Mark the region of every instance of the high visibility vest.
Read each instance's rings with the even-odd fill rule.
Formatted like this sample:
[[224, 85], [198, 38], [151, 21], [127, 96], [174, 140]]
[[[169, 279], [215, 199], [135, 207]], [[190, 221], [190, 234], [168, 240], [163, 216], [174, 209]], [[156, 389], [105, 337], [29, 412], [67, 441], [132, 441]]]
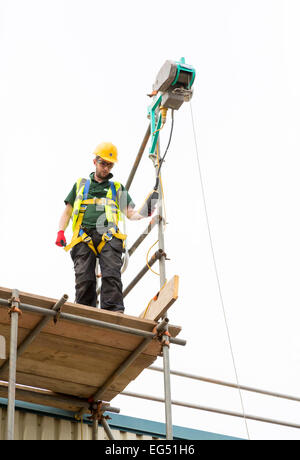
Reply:
[[[119, 220], [121, 220], [121, 214], [116, 192], [121, 188], [121, 183], [109, 181], [110, 186], [105, 198], [87, 198], [90, 185], [90, 179], [78, 178], [76, 185], [76, 197], [73, 205], [72, 218], [73, 222], [72, 226], [73, 234], [71, 243], [64, 248], [67, 251], [80, 242], [86, 242], [96, 255], [100, 253], [106, 241], [108, 241], [113, 237], [114, 237], [124, 240], [126, 239], [126, 235], [120, 233], [118, 227]], [[102, 241], [96, 249], [94, 246], [92, 240], [81, 228], [81, 226], [86, 208], [88, 204], [104, 205], [106, 218], [108, 223], [108, 231], [102, 236]]]
[[112, 223], [118, 227], [118, 223], [122, 218], [117, 197], [117, 193], [121, 186], [120, 182], [115, 182], [109, 181], [110, 187], [106, 195], [106, 198], [97, 198], [87, 199], [89, 189], [90, 185], [90, 179], [78, 178], [76, 185], [76, 196], [75, 201], [73, 206], [72, 219], [72, 228], [73, 232], [74, 232], [78, 217], [80, 212], [85, 211], [87, 205], [92, 204], [105, 205], [105, 210], [106, 218], [109, 224]]

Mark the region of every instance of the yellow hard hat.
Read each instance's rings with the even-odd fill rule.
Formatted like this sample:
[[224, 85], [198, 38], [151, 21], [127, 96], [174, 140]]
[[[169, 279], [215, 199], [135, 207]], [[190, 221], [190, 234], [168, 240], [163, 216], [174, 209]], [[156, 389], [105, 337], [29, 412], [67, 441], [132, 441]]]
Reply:
[[97, 156], [98, 156], [107, 161], [114, 163], [118, 161], [117, 158], [117, 148], [112, 143], [108, 142], [103, 142], [96, 147], [93, 153]]

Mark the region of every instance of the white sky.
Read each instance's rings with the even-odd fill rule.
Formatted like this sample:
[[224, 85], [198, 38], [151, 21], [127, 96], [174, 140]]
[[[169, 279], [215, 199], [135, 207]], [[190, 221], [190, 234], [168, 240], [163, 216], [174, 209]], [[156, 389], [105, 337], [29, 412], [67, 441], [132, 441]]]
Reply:
[[[111, 141], [118, 146], [120, 160], [114, 177], [125, 184], [147, 127], [148, 94], [160, 68], [166, 59], [179, 60], [183, 55], [197, 70], [192, 104], [209, 220], [224, 303], [240, 384], [299, 396], [300, 375], [299, 306], [300, 231], [299, 202], [300, 92], [299, 31], [300, 5], [297, 0], [230, 0], [142, 1], [50, 0], [0, 0], [0, 127], [0, 191], [2, 200], [0, 252], [1, 256], [0, 285], [55, 298], [67, 293], [74, 301], [74, 275], [70, 256], [54, 245], [59, 219], [64, 207], [63, 201], [76, 179], [93, 171], [92, 150], [101, 141]], [[166, 232], [167, 276], [180, 275], [180, 297], [169, 312], [170, 323], [182, 326], [181, 337], [187, 340], [186, 347], [172, 346], [170, 356], [172, 369], [234, 382], [235, 377], [213, 262], [200, 185], [190, 108], [186, 102], [175, 115], [174, 134], [163, 171], [168, 226]], [[172, 399], [242, 412], [238, 391], [172, 376]], [[173, 407], [173, 424], [241, 437], [247, 437], [243, 419]], [[246, 413], [300, 424], [299, 403], [242, 392]], [[120, 396], [112, 401], [126, 415], [164, 421], [164, 405]], [[159, 287], [158, 277], [150, 272], [126, 299], [126, 314], [139, 315]], [[247, 421], [251, 439], [300, 439], [299, 430], [251, 421]], [[154, 184], [154, 170], [146, 152], [130, 192], [138, 206]], [[146, 370], [127, 390], [163, 396], [163, 378], [161, 373]], [[124, 288], [145, 263], [146, 253], [157, 237], [154, 231], [132, 258], [123, 278]], [[127, 224], [129, 246], [145, 228], [146, 221]], [[168, 141], [170, 118], [161, 135], [162, 151]]]

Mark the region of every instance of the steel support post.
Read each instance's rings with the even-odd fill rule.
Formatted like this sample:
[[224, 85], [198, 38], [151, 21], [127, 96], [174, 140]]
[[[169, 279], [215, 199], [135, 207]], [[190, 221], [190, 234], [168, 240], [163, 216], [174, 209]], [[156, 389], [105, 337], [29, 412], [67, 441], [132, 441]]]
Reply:
[[104, 429], [107, 436], [108, 436], [109, 440], [115, 440], [115, 439], [111, 430], [108, 423], [107, 422], [105, 417], [103, 416], [102, 416], [100, 421]]
[[172, 412], [171, 389], [170, 371], [169, 356], [169, 347], [164, 344], [163, 347], [163, 352], [164, 374], [164, 380], [165, 402], [165, 406], [166, 428], [166, 439], [171, 440], [173, 439], [172, 418]]
[[165, 254], [164, 231], [164, 223], [165, 221], [163, 217], [162, 194], [161, 182], [159, 182], [159, 186], [158, 191], [159, 195], [158, 204], [158, 217], [159, 215], [158, 224], [158, 235], [159, 247], [159, 251], [162, 251], [163, 255], [159, 260], [160, 283], [160, 288], [162, 288], [166, 281], [166, 275], [165, 258]]
[[98, 440], [98, 428], [99, 424], [98, 419], [96, 414], [94, 415], [93, 416], [92, 433], [92, 440]]
[[7, 440], [14, 440], [14, 426], [15, 404], [16, 378], [17, 349], [18, 333], [18, 317], [20, 313], [19, 305], [20, 303], [18, 290], [14, 289], [12, 293], [10, 314], [11, 320], [10, 349], [9, 364], [9, 372], [8, 395], [7, 422]]
[[[163, 358], [164, 380], [165, 408], [166, 430], [166, 439], [171, 440], [173, 439], [172, 419], [171, 385], [170, 378], [169, 346], [169, 344], [165, 341], [163, 341]], [[158, 202], [158, 214], [159, 218], [158, 225], [158, 229], [159, 251], [163, 251], [163, 256], [159, 260], [160, 288], [162, 288], [166, 281], [165, 253], [164, 230], [164, 218], [167, 216], [163, 216], [162, 191], [161, 181], [159, 179], [159, 186], [158, 191], [159, 195]], [[158, 136], [158, 144], [157, 142], [158, 154], [159, 159], [161, 162], [160, 147], [160, 140]], [[158, 169], [160, 165], [156, 164], [156, 172]], [[168, 330], [167, 325], [166, 326], [166, 330]]]

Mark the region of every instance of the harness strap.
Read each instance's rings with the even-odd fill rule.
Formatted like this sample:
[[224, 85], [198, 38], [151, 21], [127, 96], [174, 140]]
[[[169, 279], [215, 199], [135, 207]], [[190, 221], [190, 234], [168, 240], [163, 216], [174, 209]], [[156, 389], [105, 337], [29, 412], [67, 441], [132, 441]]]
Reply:
[[86, 234], [81, 228], [81, 224], [83, 219], [84, 214], [84, 210], [81, 210], [79, 214], [78, 221], [77, 219], [76, 225], [70, 244], [64, 247], [64, 249], [66, 252], [73, 248], [76, 245], [81, 242], [88, 244], [88, 246], [92, 249], [96, 256], [97, 254], [93, 244], [91, 237]]
[[82, 201], [82, 204], [85, 205], [91, 204], [102, 205], [115, 205], [115, 201], [112, 200], [107, 198], [95, 198], [97, 197], [90, 199], [86, 199]]
[[116, 230], [112, 227], [107, 233], [103, 234], [102, 239], [102, 240], [97, 247], [97, 249], [95, 249], [93, 242], [91, 237], [84, 232], [81, 236], [75, 237], [73, 240], [73, 238], [68, 246], [64, 247], [65, 251], [68, 251], [76, 245], [81, 242], [83, 242], [87, 244], [94, 253], [97, 256], [102, 250], [107, 241], [109, 241], [114, 237], [120, 239], [124, 241], [127, 237], [127, 235], [114, 231]]
[[[116, 202], [117, 197], [116, 188], [114, 182], [110, 181], [110, 185], [113, 199], [105, 198], [98, 199], [98, 198], [87, 199], [90, 184], [90, 180], [87, 180], [84, 187], [83, 194], [83, 200], [81, 204], [73, 235], [70, 244], [64, 247], [64, 251], [68, 251], [80, 242], [86, 243], [97, 257], [108, 240], [109, 241], [114, 237], [123, 240], [123, 248], [124, 246], [127, 235], [120, 233], [117, 226], [117, 216], [118, 210]], [[88, 204], [104, 205], [109, 207], [113, 221], [107, 224], [113, 226], [102, 236], [102, 240], [96, 249], [90, 236], [85, 233], [81, 226], [86, 208]]]
[[[82, 201], [81, 204], [79, 211], [82, 215], [82, 216], [79, 227], [78, 228], [78, 233], [76, 233], [75, 228], [73, 236], [74, 238], [74, 235], [79, 235], [79, 236], [83, 235], [83, 230], [81, 229], [81, 225], [83, 218], [83, 216], [87, 206], [82, 204], [84, 203]], [[90, 179], [88, 179], [85, 184], [83, 192], [83, 201], [85, 201], [87, 199], [88, 193], [90, 186]], [[78, 219], [79, 221], [79, 216]], [[80, 217], [80, 214], [79, 215]]]
[[[102, 236], [102, 240], [98, 246], [97, 249], [98, 254], [100, 254], [100, 253], [107, 241], [110, 241], [112, 238], [113, 237], [115, 237], [124, 241], [125, 242], [126, 237], [127, 239], [127, 235], [116, 232], [114, 228], [112, 227], [107, 233]], [[111, 237], [109, 236], [108, 235], [108, 234], [113, 231], [114, 231], [113, 235]], [[125, 244], [123, 243], [123, 245]]]

